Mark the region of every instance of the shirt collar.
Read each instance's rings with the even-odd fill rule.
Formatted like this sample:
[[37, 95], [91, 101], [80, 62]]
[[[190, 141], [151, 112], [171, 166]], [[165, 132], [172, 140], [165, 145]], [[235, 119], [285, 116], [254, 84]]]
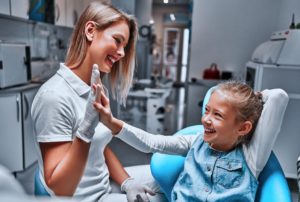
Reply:
[[63, 63], [60, 63], [60, 67], [58, 71], [57, 70], [57, 74], [61, 76], [70, 86], [79, 96], [83, 96], [84, 95], [90, 91], [90, 86], [88, 85], [83, 81], [73, 72]]

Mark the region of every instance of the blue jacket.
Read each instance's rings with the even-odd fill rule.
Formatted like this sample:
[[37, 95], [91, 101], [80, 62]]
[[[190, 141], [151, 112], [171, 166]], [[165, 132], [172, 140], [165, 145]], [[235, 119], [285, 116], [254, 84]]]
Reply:
[[221, 152], [214, 150], [205, 142], [203, 140], [202, 136], [199, 136], [189, 152], [185, 161], [184, 168], [176, 182], [172, 192], [172, 201], [177, 201], [182, 202], [186, 201], [191, 202], [202, 201], [200, 202], [209, 201], [224, 201], [228, 202], [235, 201], [254, 201], [256, 192], [258, 185], [258, 181], [251, 172], [246, 163], [241, 146], [237, 147], [229, 152]]

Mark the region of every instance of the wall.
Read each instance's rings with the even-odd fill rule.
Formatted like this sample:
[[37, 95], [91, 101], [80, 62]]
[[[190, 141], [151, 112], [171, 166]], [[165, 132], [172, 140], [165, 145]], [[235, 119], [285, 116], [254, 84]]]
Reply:
[[135, 9], [135, 15], [137, 19], [139, 27], [142, 25], [149, 25], [149, 22], [152, 18], [151, 14], [152, 8], [152, 0], [136, 0]]
[[[136, 4], [135, 0], [125, 0], [127, 1], [119, 0], [113, 0], [109, 1], [105, 1], [108, 3], [110, 2], [113, 6], [118, 8], [122, 10], [127, 13], [131, 14], [135, 14], [135, 4]], [[104, 1], [102, 0], [101, 0], [102, 2]]]
[[288, 28], [290, 23], [291, 23], [292, 17], [292, 13], [295, 13], [295, 20], [296, 24], [299, 23], [300, 23], [300, 1], [298, 0], [281, 0], [280, 10], [279, 15], [277, 26], [276, 25], [276, 30], [288, 29], [286, 28]]
[[284, 0], [255, 0], [251, 1], [229, 0], [225, 1], [209, 0], [203, 0], [199, 1], [194, 1], [192, 24], [192, 32], [189, 77], [189, 81], [192, 77], [202, 78], [202, 71], [209, 66], [212, 62], [216, 62], [221, 70], [229, 70], [234, 71], [235, 78], [242, 78], [244, 75], [244, 65], [250, 58], [255, 48], [261, 43], [269, 39], [271, 33], [278, 28], [278, 14], [282, 5]]

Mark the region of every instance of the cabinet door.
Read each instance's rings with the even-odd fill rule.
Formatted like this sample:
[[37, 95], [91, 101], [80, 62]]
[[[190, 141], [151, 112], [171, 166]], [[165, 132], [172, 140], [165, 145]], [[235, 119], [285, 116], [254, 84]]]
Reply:
[[69, 27], [74, 27], [83, 11], [84, 7], [84, 2], [81, 0], [66, 0], [66, 26]]
[[23, 170], [22, 143], [22, 128], [21, 105], [21, 98], [20, 93], [13, 93], [11, 94], [0, 95], [0, 140], [1, 138], [0, 145], [0, 163], [6, 167], [11, 171], [19, 171]]
[[0, 13], [3, 14], [10, 15], [10, 4], [9, 0], [1, 0], [0, 3]]
[[11, 15], [14, 16], [20, 17], [23, 18], [28, 19], [29, 2], [28, 0], [11, 0]]
[[79, 17], [80, 13], [80, 8], [82, 8], [82, 1], [74, 0], [66, 0], [66, 26], [69, 27], [74, 27]]
[[83, 10], [85, 10], [85, 8], [94, 0], [86, 0], [81, 3], [83, 3], [82, 7], [83, 5]]
[[59, 25], [64, 26], [66, 25], [66, 0], [55, 0], [55, 25]]
[[286, 177], [291, 178], [297, 179], [297, 170], [296, 163], [297, 159], [300, 154], [300, 148], [299, 144], [300, 140], [300, 134], [299, 136], [300, 126], [299, 122], [300, 112], [300, 87], [298, 83], [300, 76], [300, 72], [299, 68], [290, 66], [271, 67], [267, 67], [261, 66], [257, 76], [258, 78], [258, 83], [262, 85], [257, 89], [259, 90], [277, 88], [285, 89], [289, 96], [289, 100], [284, 116], [283, 122], [281, 126], [280, 132], [278, 136], [273, 149], [280, 163]]
[[37, 92], [38, 88], [35, 88], [30, 90], [24, 91], [22, 92], [23, 114], [23, 122], [24, 134], [23, 132], [24, 138], [24, 154], [25, 168], [29, 166], [37, 160], [37, 152], [35, 146], [35, 135], [33, 127], [33, 124], [31, 116], [31, 105], [35, 95]]

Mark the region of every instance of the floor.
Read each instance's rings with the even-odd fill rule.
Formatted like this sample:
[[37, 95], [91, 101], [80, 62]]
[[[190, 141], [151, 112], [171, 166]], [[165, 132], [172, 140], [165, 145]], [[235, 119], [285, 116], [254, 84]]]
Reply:
[[[178, 130], [184, 127], [184, 110], [185, 106], [184, 101], [185, 93], [184, 88], [173, 88], [170, 95], [166, 101], [166, 106], [164, 110], [165, 117], [161, 123], [161, 125], [158, 124], [154, 126], [159, 129], [163, 134], [167, 135], [171, 135]], [[151, 154], [145, 154], [138, 151], [132, 148], [119, 140], [115, 138], [111, 144], [110, 142], [110, 146], [115, 152], [124, 166], [136, 165], [141, 164], [148, 164], [151, 159]], [[127, 113], [127, 117], [122, 116], [130, 123], [144, 129], [146, 128], [146, 118], [145, 103], [140, 102], [138, 105], [140, 109], [135, 109], [131, 108], [131, 114], [125, 111]], [[19, 180], [28, 194], [33, 194], [33, 177], [36, 166], [36, 164], [34, 164], [25, 171], [19, 173], [15, 173], [16, 178]], [[290, 188], [292, 197], [294, 202], [298, 202], [298, 188], [297, 183], [295, 179], [288, 179], [288, 183]]]

